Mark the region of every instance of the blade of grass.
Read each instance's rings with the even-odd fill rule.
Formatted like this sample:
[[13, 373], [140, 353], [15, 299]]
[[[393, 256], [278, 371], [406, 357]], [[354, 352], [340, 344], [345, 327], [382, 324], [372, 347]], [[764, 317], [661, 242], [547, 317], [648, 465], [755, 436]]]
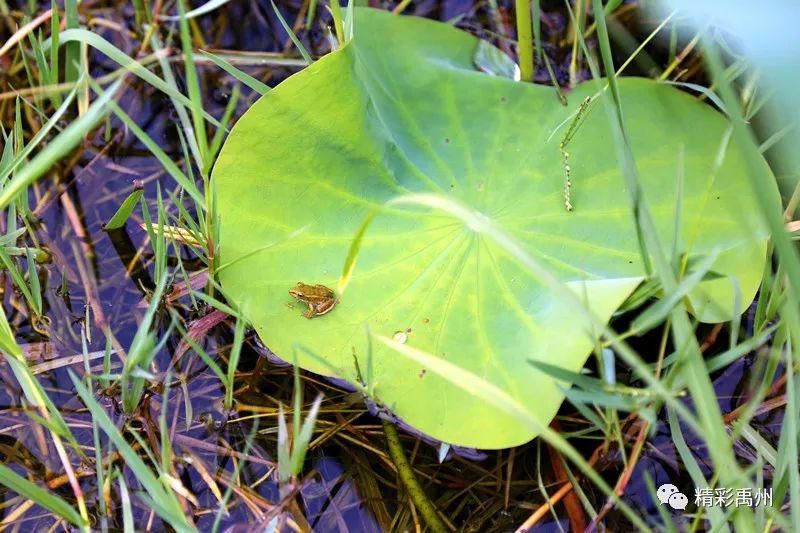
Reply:
[[[200, 192], [195, 183], [191, 181], [153, 139], [132, 120], [118, 104], [112, 100], [107, 103], [114, 113], [134, 134], [163, 166], [164, 168], [189, 195], [197, 204], [198, 207], [202, 207], [205, 203], [204, 195]], [[94, 91], [101, 95], [109, 94], [93, 84], [92, 86]]]
[[270, 91], [270, 87], [262, 82], [239, 69], [223, 58], [208, 51], [200, 51], [200, 56], [207, 58], [213, 63], [219, 67], [239, 81], [259, 94], [263, 95]]
[[[99, 35], [83, 29], [70, 29], [61, 33], [59, 37], [61, 45], [83, 43], [97, 50], [130, 72], [179, 102], [184, 106], [191, 109], [193, 105], [189, 98], [177, 91], [163, 80], [145, 68], [139, 61], [135, 60], [105, 39]], [[215, 126], [219, 127], [218, 121], [208, 113], [204, 113], [204, 118]], [[49, 41], [45, 41], [45, 45], [49, 45]]]
[[314, 428], [323, 397], [320, 393], [315, 399], [301, 427], [299, 424], [294, 427], [295, 436], [292, 448], [291, 461], [291, 468], [295, 475], [299, 474], [302, 470], [305, 458], [313, 433]]
[[233, 87], [228, 103], [221, 119], [221, 127], [217, 129], [213, 137], [209, 148], [210, 156], [212, 160], [216, 158], [224, 140], [227, 132], [227, 126], [230, 122], [237, 105], [241, 93], [239, 84]]
[[[62, 39], [62, 43], [66, 43], [65, 52], [65, 81], [70, 82], [74, 82], [78, 80], [80, 72], [80, 44], [77, 42], [67, 42]], [[65, 0], [64, 4], [65, 8], [65, 26], [67, 32], [76, 30], [79, 26], [77, 0]]]
[[305, 27], [306, 30], [311, 30], [316, 14], [317, 4], [317, 0], [310, 0], [309, 2], [306, 20]]
[[[48, 85], [53, 85], [59, 83], [59, 59], [58, 52], [59, 44], [60, 22], [59, 11], [56, 0], [51, 0], [51, 8], [52, 12], [51, 25], [51, 31], [50, 35], [51, 47], [49, 51], [50, 75], [50, 79]], [[61, 95], [58, 93], [54, 93], [51, 98], [53, 105], [57, 107], [61, 105]]]
[[41, 314], [41, 306], [37, 305], [37, 301], [32, 290], [33, 288], [26, 282], [23, 274], [8, 254], [5, 249], [0, 248], [0, 260], [11, 278], [13, 284], [22, 294], [33, 320], [36, 320]]
[[43, 312], [42, 296], [42, 292], [34, 255], [31, 248], [27, 248], [26, 251], [28, 278], [28, 282], [30, 286], [30, 290], [33, 300], [32, 301], [36, 314], [41, 316]]
[[[747, 487], [748, 483], [739, 467], [726, 431], [713, 386], [705, 370], [705, 364], [685, 309], [677, 306], [671, 314], [675, 344], [684, 352], [683, 374], [687, 376], [687, 384], [695, 403], [704, 406], [698, 412], [702, 435], [708, 444], [709, 454], [724, 486], [734, 488]], [[639, 231], [643, 239], [643, 248], [653, 260], [655, 273], [661, 281], [666, 295], [677, 291], [677, 281], [670, 265], [663, 253], [653, 219], [642, 199], [636, 166], [631, 149], [631, 144], [623, 118], [622, 104], [616, 81], [603, 8], [601, 2], [594, 2], [593, 6], [597, 28], [598, 42], [606, 72], [613, 73], [607, 79], [612, 99], [604, 99], [609, 117], [622, 172], [631, 200], [631, 205]], [[733, 519], [737, 528], [746, 528], [753, 518], [751, 510], [741, 507], [733, 510]], [[593, 74], [598, 75], [597, 68], [593, 67]]]
[[724, 75], [724, 67], [717, 47], [707, 37], [702, 40], [704, 56], [715, 83], [717, 91], [728, 110], [733, 128], [733, 137], [743, 148], [744, 158], [751, 184], [751, 188], [771, 233], [774, 247], [780, 259], [781, 267], [785, 269], [794, 295], [800, 294], [800, 253], [786, 230], [782, 214], [776, 207], [776, 200], [768, 183], [772, 178], [765, 170], [758, 148], [758, 144], [743, 117], [741, 106], [729, 82]]
[[121, 80], [113, 85], [92, 104], [86, 113], [76, 119], [56, 137], [41, 150], [38, 154], [19, 170], [16, 174], [5, 186], [0, 193], [0, 209], [5, 208], [16, 196], [48, 170], [59, 160], [73, 150], [107, 113], [113, 98], [121, 85]]
[[[212, 163], [209, 156], [208, 145], [208, 140], [204, 116], [202, 97], [197, 71], [194, 60], [192, 40], [188, 20], [185, 16], [184, 0], [178, 0], [177, 3], [180, 16], [179, 28], [184, 58], [184, 71], [194, 129], [194, 135], [199, 151], [199, 158], [197, 162], [204, 180], [206, 180]], [[190, 132], [186, 132], [188, 137]]]
[[114, 479], [118, 481], [120, 493], [120, 502], [122, 510], [123, 531], [127, 533], [136, 531], [135, 526], [130, 495], [124, 477], [117, 471]]
[[[273, 0], [270, 0], [274, 12], [278, 18], [281, 25], [286, 32], [297, 49], [308, 65], [312, 64], [314, 62], [311, 56], [297, 37], [285, 20]], [[338, 10], [338, 0], [333, 0], [331, 5], [336, 4]], [[340, 47], [342, 44], [340, 41]]]
[[224, 404], [226, 409], [233, 409], [233, 403], [234, 382], [243, 343], [244, 337], [245, 322], [241, 319], [237, 317], [234, 333], [234, 337], [229, 357], [225, 387], [225, 400]]
[[0, 169], [0, 183], [4, 182], [8, 176], [22, 164], [33, 151], [45, 138], [58, 123], [67, 111], [75, 98], [76, 92], [74, 88], [67, 96], [66, 100], [60, 105], [49, 119], [42, 126], [31, 139], [14, 157], [7, 165]]
[[38, 505], [49, 510], [61, 518], [82, 529], [88, 531], [88, 522], [82, 519], [78, 512], [69, 504], [59, 496], [38, 486], [1, 463], [0, 464], [0, 483], [12, 491], [34, 502]]
[[639, 314], [632, 324], [630, 329], [636, 334], [640, 334], [650, 329], [660, 323], [668, 317], [675, 306], [679, 305], [681, 300], [689, 294], [705, 277], [717, 259], [719, 254], [717, 250], [713, 250], [710, 254], [703, 258], [701, 262], [695, 266], [696, 269], [688, 276], [681, 280], [675, 290], [656, 302]]
[[152, 502], [159, 502], [153, 508], [160, 516], [179, 532], [191, 532], [196, 530], [187, 521], [179, 502], [174, 493], [163, 485], [144, 462], [137, 451], [132, 448], [120, 431], [77, 376], [69, 369], [69, 375], [79, 396], [88, 409], [97, 424], [115, 446], [124, 459], [126, 464], [140, 483]]
[[161, 304], [161, 299], [166, 286], [167, 276], [161, 274], [156, 288], [151, 297], [150, 302], [131, 343], [123, 368], [120, 386], [122, 393], [122, 399], [123, 407], [126, 413], [133, 413], [139, 404], [144, 385], [144, 378], [134, 376], [135, 369], [146, 369], [156, 354], [155, 334], [151, 330], [156, 313]]
[[[796, 347], [798, 330], [797, 301], [782, 305], [782, 311], [790, 325], [791, 330], [783, 351], [786, 381], [785, 389], [786, 399], [786, 408], [781, 426], [781, 430], [777, 453], [775, 471], [780, 474], [773, 483], [780, 487], [785, 487], [789, 497], [789, 506], [792, 525], [791, 530], [797, 530], [800, 526], [800, 511], [797, 507], [800, 502], [800, 461], [798, 457], [798, 435], [800, 416], [800, 381], [796, 381], [795, 370], [800, 367], [800, 356]], [[779, 490], [773, 505], [777, 511], [784, 498]], [[759, 450], [765, 448], [761, 446]]]
[[[170, 96], [175, 111], [178, 117], [181, 128], [178, 129], [178, 134], [183, 136], [183, 140], [187, 141], [192, 157], [186, 159], [194, 160], [195, 164], [201, 168], [203, 164], [200, 148], [197, 142], [195, 131], [193, 124], [186, 109], [177, 98]], [[159, 53], [165, 50], [158, 35], [154, 33], [150, 40], [151, 46], [157, 54], [162, 73], [166, 84], [172, 88], [171, 94], [182, 94], [178, 87], [177, 81], [172, 70], [172, 66], [167, 55]], [[191, 166], [188, 166], [186, 171], [191, 172]], [[193, 110], [192, 104], [188, 107]]]
[[[97, 482], [97, 487], [105, 487], [105, 482], [106, 478], [104, 469], [105, 469], [103, 458], [104, 446], [100, 439], [100, 431], [96, 423], [92, 419], [92, 441], [94, 446], [95, 470], [95, 475]], [[91, 371], [91, 360], [88, 343], [87, 334], [87, 328], [81, 328], [81, 343], [84, 366], [84, 371], [88, 376]], [[101, 529], [107, 529], [107, 523], [108, 511], [105, 498], [98, 498], [100, 511]], [[91, 381], [88, 381], [88, 387], [90, 394], [95, 395]], [[110, 342], [107, 342], [107, 346], [110, 351]]]
[[123, 227], [137, 205], [143, 193], [143, 189], [137, 188], [129, 195], [126, 198], [115, 213], [104, 227], [105, 230], [115, 230]]
[[334, 23], [335, 32], [338, 44], [340, 48], [343, 47], [346, 42], [343, 20], [339, 0], [329, 0], [329, 7]]

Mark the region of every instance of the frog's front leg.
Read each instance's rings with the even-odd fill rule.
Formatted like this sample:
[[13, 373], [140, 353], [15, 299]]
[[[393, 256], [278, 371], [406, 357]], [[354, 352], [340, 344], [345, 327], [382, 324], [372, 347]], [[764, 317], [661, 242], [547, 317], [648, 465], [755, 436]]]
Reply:
[[311, 319], [315, 317], [316, 315], [316, 310], [314, 306], [311, 302], [306, 302], [308, 308], [304, 315], [307, 319]]

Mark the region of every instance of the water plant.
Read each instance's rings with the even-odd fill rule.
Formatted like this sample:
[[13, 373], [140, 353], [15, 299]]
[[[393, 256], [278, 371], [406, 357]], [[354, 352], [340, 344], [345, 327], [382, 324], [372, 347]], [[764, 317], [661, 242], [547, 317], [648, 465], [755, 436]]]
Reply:
[[[216, 163], [213, 180], [220, 218], [219, 278], [225, 293], [278, 355], [303, 346], [297, 360], [304, 368], [358, 382], [355, 360], [370, 371], [365, 384], [372, 395], [414, 426], [446, 442], [482, 448], [501, 448], [528, 442], [537, 433], [417, 362], [397, 355], [395, 346], [374, 342], [377, 336], [429, 353], [477, 375], [502, 390], [546, 426], [564, 398], [565, 384], [530, 363], [538, 360], [576, 374], [594, 349], [609, 341], [602, 330], [610, 317], [642, 282], [654, 276], [654, 254], [663, 254], [681, 285], [643, 316], [660, 319], [681, 298], [701, 321], [725, 321], [741, 314], [753, 298], [763, 270], [768, 232], [749, 193], [740, 146], [731, 140], [729, 124], [721, 114], [675, 88], [642, 79], [621, 78], [618, 88], [639, 180], [632, 187], [622, 176], [605, 108], [613, 95], [605, 78], [576, 86], [562, 107], [552, 89], [479, 73], [472, 62], [480, 41], [444, 24], [367, 9], [355, 9], [353, 38], [343, 47], [283, 83], [261, 99], [237, 122]], [[336, 307], [326, 306], [324, 317], [298, 311], [289, 294], [298, 280], [336, 287]], [[660, 251], [647, 250], [629, 194], [652, 214]], [[574, 301], [555, 288], [568, 287]], [[771, 175], [763, 160], [760, 171]]]

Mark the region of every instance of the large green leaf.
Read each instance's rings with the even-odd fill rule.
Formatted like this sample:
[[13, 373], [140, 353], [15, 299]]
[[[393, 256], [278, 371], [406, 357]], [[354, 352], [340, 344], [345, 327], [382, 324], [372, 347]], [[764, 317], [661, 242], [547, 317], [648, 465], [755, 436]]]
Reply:
[[[593, 347], [593, 329], [491, 237], [436, 208], [383, 206], [401, 195], [425, 193], [465, 207], [515, 239], [605, 321], [645, 277], [635, 227], [601, 95], [591, 107], [569, 147], [575, 211], [565, 211], [560, 142], [581, 101], [598, 90], [595, 82], [574, 89], [567, 108], [560, 105], [552, 89], [479, 73], [472, 64], [478, 40], [445, 24], [360, 8], [355, 12], [355, 36], [346, 46], [296, 74], [259, 100], [234, 127], [213, 172], [220, 220], [219, 276], [223, 289], [272, 350], [288, 359], [299, 345], [316, 355], [298, 351], [298, 364], [313, 371], [356, 381], [354, 354], [365, 374], [370, 352], [375, 395], [401, 417], [428, 434], [451, 443], [486, 448], [513, 446], [535, 437], [530, 429], [378, 342], [369, 342], [370, 333], [405, 339], [406, 344], [454, 363], [500, 387], [547, 424], [564, 398], [557, 383], [527, 362], [538, 359], [577, 372]], [[690, 292], [693, 311], [704, 322], [731, 318], [737, 292], [740, 309], [754, 297], [764, 259], [766, 231], [756, 216], [736, 148], [725, 145], [727, 120], [707, 105], [673, 88], [643, 79], [620, 80], [623, 106], [646, 201], [657, 222], [666, 252], [672, 249], [677, 204], [681, 211], [677, 252], [696, 263], [716, 252], [712, 277]], [[352, 278], [331, 313], [309, 320], [287, 292], [299, 281], [336, 288], [354, 238], [366, 217], [375, 209], [381, 209], [365, 232]], [[683, 173], [683, 196], [677, 201], [679, 177]]]

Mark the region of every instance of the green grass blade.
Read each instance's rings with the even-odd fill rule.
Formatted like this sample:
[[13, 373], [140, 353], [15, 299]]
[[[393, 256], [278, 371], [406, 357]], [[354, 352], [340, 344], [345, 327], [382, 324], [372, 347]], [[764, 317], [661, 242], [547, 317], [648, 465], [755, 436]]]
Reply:
[[229, 357], [227, 373], [225, 385], [225, 406], [228, 410], [233, 408], [233, 403], [234, 381], [244, 339], [245, 322], [241, 319], [237, 319], [234, 331], [234, 338]]
[[[60, 105], [49, 119], [43, 124], [41, 128], [25, 146], [9, 161], [7, 165], [0, 169], [0, 183], [4, 182], [28, 157], [33, 151], [47, 136], [58, 123], [67, 111], [75, 97], [76, 91], [73, 89], [67, 96], [66, 100]], [[9, 143], [7, 148], [11, 149], [11, 143]]]
[[[77, 42], [68, 42], [65, 48], [65, 81], [70, 82], [74, 82], [78, 80], [79, 76], [80, 50], [80, 44]], [[65, 22], [66, 32], [73, 31], [84, 31], [78, 30], [79, 24], [77, 0], [65, 0], [64, 4], [65, 8]], [[66, 43], [63, 39], [61, 43]]]
[[[137, 61], [99, 35], [83, 29], [71, 29], [60, 33], [60, 43], [64, 45], [70, 43], [84, 43], [94, 48], [127, 70], [179, 102], [186, 107], [191, 109], [193, 104], [186, 96], [177, 91], [163, 80], [148, 70]], [[218, 121], [208, 113], [204, 113], [204, 118], [214, 125], [219, 126]], [[45, 44], [49, 44], [46, 40]]]
[[123, 476], [118, 471], [115, 476], [119, 483], [120, 497], [120, 502], [122, 510], [123, 530], [126, 533], [132, 533], [136, 531], [135, 526], [130, 495]]
[[143, 189], [135, 189], [123, 202], [115, 213], [104, 227], [107, 230], [115, 230], [123, 227], [135, 208], [143, 194]]
[[317, 4], [317, 0], [310, 0], [307, 13], [306, 22], [305, 26], [306, 30], [311, 30], [316, 14]]
[[[204, 197], [193, 181], [190, 180], [152, 138], [138, 126], [116, 102], [110, 100], [109, 105], [116, 116], [122, 120], [125, 124], [134, 134], [147, 148], [158, 161], [163, 165], [165, 169], [191, 197], [197, 203], [198, 207], [202, 207], [205, 201]], [[93, 86], [94, 90], [102, 94], [109, 94], [103, 91], [98, 86]]]
[[718, 257], [719, 253], [712, 253], [702, 259], [701, 263], [696, 265], [696, 269], [688, 276], [683, 279], [675, 290], [666, 295], [641, 313], [633, 322], [631, 326], [631, 330], [640, 333], [648, 330], [660, 323], [668, 317], [674, 307], [680, 304], [680, 301], [703, 280]]
[[83, 520], [77, 511], [62, 498], [46, 490], [31, 482], [6, 466], [0, 462], [0, 483], [8, 488], [12, 491], [34, 502], [38, 505], [49, 510], [61, 518], [82, 529], [88, 526]]
[[[58, 54], [60, 26], [60, 18], [58, 6], [55, 0], [51, 0], [51, 11], [52, 9], [50, 41], [51, 46], [49, 52], [50, 76], [50, 80], [49, 84], [58, 84], [60, 72], [59, 70], [59, 59]], [[61, 97], [59, 93], [52, 94], [51, 100], [56, 107], [61, 105]]]
[[34, 255], [32, 248], [27, 248], [26, 253], [30, 291], [32, 298], [32, 302], [36, 315], [41, 316], [43, 311], [42, 296], [42, 292]]
[[200, 51], [200, 55], [207, 58], [213, 63], [219, 67], [239, 81], [259, 94], [263, 95], [270, 91], [270, 87], [257, 79], [242, 71], [226, 60], [219, 56], [207, 51]]
[[235, 85], [230, 96], [229, 100], [220, 122], [222, 126], [217, 129], [213, 137], [209, 148], [210, 158], [215, 159], [218, 154], [227, 133], [227, 126], [230, 122], [237, 105], [241, 93], [239, 85]]
[[21, 292], [29, 308], [30, 314], [36, 316], [40, 314], [37, 308], [31, 288], [26, 282], [22, 273], [5, 250], [6, 249], [0, 248], [0, 260], [9, 274], [15, 287]]
[[[203, 165], [202, 154], [196, 138], [195, 128], [187, 110], [178, 99], [170, 96], [181, 127], [177, 130], [179, 135], [183, 136], [182, 141], [187, 141], [190, 149], [192, 158], [201, 169]], [[158, 59], [166, 84], [172, 88], [172, 94], [182, 94], [178, 87], [178, 83], [172, 70], [172, 65], [168, 58], [167, 54], [160, 52], [166, 52], [158, 35], [154, 33], [151, 38], [151, 46], [155, 52], [160, 53]], [[189, 106], [193, 113], [193, 103]], [[191, 174], [191, 165], [187, 169]]]
[[124, 437], [105, 411], [97, 402], [73, 372], [68, 372], [78, 394], [96, 422], [121, 454], [127, 465], [141, 484], [146, 494], [154, 501], [159, 502], [158, 507], [154, 508], [168, 523], [178, 531], [184, 532], [195, 531], [187, 521], [179, 502], [173, 492], [166, 489]]
[[356, 266], [358, 254], [365, 233], [371, 223], [379, 212], [377, 209], [371, 211], [365, 218], [359, 227], [349, 248], [347, 256], [344, 263], [343, 270], [337, 285], [337, 293], [341, 296], [344, 292], [351, 278]]
[[335, 32], [338, 44], [340, 48], [346, 43], [344, 28], [344, 23], [341, 11], [341, 7], [338, 0], [329, 0], [329, 5], [334, 24]]
[[144, 384], [144, 379], [135, 375], [136, 370], [147, 368], [158, 350], [154, 341], [154, 333], [151, 331], [156, 312], [161, 304], [161, 298], [166, 286], [167, 276], [161, 275], [152, 295], [147, 309], [136, 331], [123, 366], [121, 383], [123, 407], [126, 413], [132, 413], [139, 404]]
[[56, 137], [49, 143], [9, 181], [0, 193], [0, 209], [5, 208], [16, 196], [48, 170], [59, 160], [71, 152], [108, 112], [109, 105], [122, 83], [118, 81], [113, 85], [90, 106], [86, 113], [76, 119]]
[[[748, 487], [749, 483], [739, 467], [728, 436], [713, 386], [707, 373], [704, 361], [685, 309], [677, 306], [672, 313], [672, 318], [674, 341], [683, 353], [684, 363], [679, 369], [687, 378], [687, 384], [695, 403], [705, 407], [697, 412], [702, 429], [700, 433], [706, 441], [711, 459], [719, 472], [724, 486], [734, 488]], [[636, 166], [631, 149], [631, 144], [624, 121], [621, 100], [616, 80], [603, 7], [600, 2], [593, 2], [599, 46], [606, 72], [610, 74], [607, 80], [612, 100], [604, 99], [617, 150], [617, 156], [631, 200], [631, 206], [639, 231], [643, 252], [653, 259], [654, 269], [667, 295], [677, 291], [677, 283], [671, 266], [663, 252], [652, 217], [643, 201]], [[740, 507], [733, 510], [733, 519], [737, 528], [745, 528], [754, 520], [751, 509]]]
[[[271, 0], [272, 7], [282, 26], [289, 36], [291, 40], [302, 56], [309, 65], [313, 63], [313, 59], [302, 43], [299, 40], [286, 21], [273, 1]], [[338, 8], [338, 0], [333, 0], [334, 4], [335, 2]]]
[[278, 438], [277, 445], [278, 467], [279, 481], [282, 483], [289, 481], [292, 475], [291, 460], [291, 454], [289, 446], [289, 436], [284, 413], [283, 406], [279, 404], [278, 423]]
[[177, 4], [180, 16], [179, 28], [184, 58], [184, 72], [190, 103], [195, 138], [199, 151], [199, 159], [197, 163], [205, 180], [212, 163], [209, 157], [207, 132], [204, 117], [202, 97], [198, 75], [194, 60], [192, 40], [188, 20], [185, 16], [184, 0], [178, 0]]
[[293, 443], [291, 455], [291, 468], [295, 475], [299, 474], [302, 470], [305, 458], [311, 438], [323, 397], [320, 393], [314, 401]]

